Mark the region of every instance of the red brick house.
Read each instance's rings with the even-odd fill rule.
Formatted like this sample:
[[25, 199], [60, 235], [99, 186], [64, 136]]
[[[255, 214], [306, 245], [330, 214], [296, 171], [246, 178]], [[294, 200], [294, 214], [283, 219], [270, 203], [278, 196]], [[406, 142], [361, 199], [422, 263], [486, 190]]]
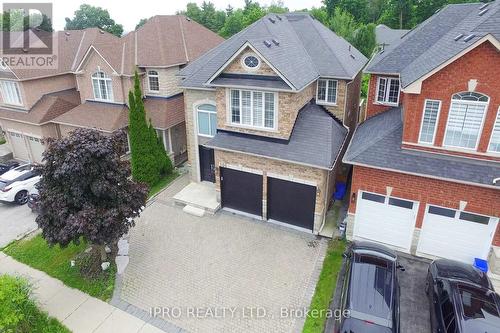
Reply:
[[364, 71], [371, 74], [365, 121], [356, 129], [343, 161], [353, 166], [350, 204], [347, 222], [347, 236], [352, 239], [367, 239], [387, 244], [403, 251], [427, 257], [444, 257], [471, 263], [476, 258], [488, 258], [497, 274], [500, 269], [500, 229], [498, 225], [500, 212], [500, 4], [497, 0], [489, 4], [464, 4], [447, 6], [401, 38], [399, 42], [375, 55]]

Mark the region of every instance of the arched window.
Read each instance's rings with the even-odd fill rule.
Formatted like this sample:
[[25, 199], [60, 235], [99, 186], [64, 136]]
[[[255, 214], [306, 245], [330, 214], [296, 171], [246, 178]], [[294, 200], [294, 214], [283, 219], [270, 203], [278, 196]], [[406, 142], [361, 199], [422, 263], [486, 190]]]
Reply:
[[148, 76], [149, 90], [153, 92], [158, 92], [159, 90], [159, 76], [158, 72], [154, 70], [150, 70], [149, 72], [148, 70]]
[[453, 95], [451, 101], [445, 137], [444, 141], [444, 145], [448, 146], [475, 150], [477, 147], [482, 126], [489, 100], [489, 96], [474, 92], [461, 92]]
[[202, 104], [197, 107], [197, 113], [198, 133], [199, 135], [213, 137], [216, 133], [217, 125], [217, 121], [216, 106], [209, 104]]
[[92, 82], [94, 94], [94, 98], [97, 100], [113, 101], [113, 97], [112, 80], [107, 74], [101, 71], [98, 71], [92, 75]]

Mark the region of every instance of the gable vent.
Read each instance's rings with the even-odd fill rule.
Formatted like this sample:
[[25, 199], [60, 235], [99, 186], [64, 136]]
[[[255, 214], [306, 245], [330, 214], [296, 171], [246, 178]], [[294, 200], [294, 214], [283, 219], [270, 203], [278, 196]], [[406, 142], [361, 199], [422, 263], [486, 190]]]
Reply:
[[469, 41], [475, 37], [475, 34], [471, 34], [464, 38], [464, 42], [468, 42]]
[[454, 40], [457, 41], [463, 37], [464, 35], [465, 34], [461, 33], [455, 37]]
[[489, 3], [486, 3], [481, 6], [479, 8], [480, 11], [486, 8], [487, 6], [488, 8]]
[[272, 23], [274, 24], [276, 21], [271, 17], [269, 17], [268, 20]]
[[272, 39], [272, 42], [277, 46], [279, 46], [280, 42], [276, 39]]
[[270, 41], [266, 40], [262, 43], [264, 43], [264, 45], [268, 47], [269, 48], [270, 48], [272, 44], [271, 43]]
[[485, 14], [489, 9], [490, 8], [486, 8], [482, 10], [481, 10], [478, 15], [481, 16]]

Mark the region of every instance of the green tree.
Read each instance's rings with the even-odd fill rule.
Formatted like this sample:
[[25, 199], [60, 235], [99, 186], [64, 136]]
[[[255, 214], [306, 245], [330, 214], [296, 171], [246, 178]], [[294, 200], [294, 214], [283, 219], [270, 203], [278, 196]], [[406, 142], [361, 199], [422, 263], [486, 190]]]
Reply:
[[149, 19], [150, 18], [144, 18], [140, 19], [140, 20], [135, 27], [135, 31], [136, 30], [145, 24]]
[[361, 25], [355, 33], [351, 41], [352, 45], [362, 53], [369, 59], [372, 55], [376, 45], [375, 24], [371, 23], [366, 25]]
[[413, 11], [414, 7], [412, 1], [413, 0], [387, 0], [386, 7], [380, 18], [379, 23], [383, 23], [392, 28], [401, 29], [408, 29], [412, 28], [415, 21], [413, 18]]
[[244, 15], [242, 10], [240, 9], [239, 9], [234, 11], [233, 10], [232, 14], [227, 17], [225, 21], [224, 25], [219, 32], [220, 35], [225, 38], [228, 38], [237, 33], [245, 28], [244, 21]]
[[65, 18], [66, 21], [65, 30], [78, 30], [87, 28], [91, 27], [95, 27], [103, 30], [120, 37], [123, 32], [123, 26], [120, 24], [116, 24], [114, 20], [110, 16], [109, 12], [107, 10], [100, 7], [96, 7], [86, 4], [82, 4], [76, 12], [75, 10], [73, 19]]
[[224, 25], [226, 17], [226, 12], [216, 9], [213, 3], [209, 1], [203, 1], [203, 2], [200, 8], [196, 3], [188, 3], [186, 6], [186, 10], [178, 13], [185, 15], [195, 21], [199, 23], [209, 29], [215, 32], [219, 32]]
[[342, 10], [341, 8], [337, 7], [334, 12], [334, 14], [329, 21], [329, 28], [335, 32], [338, 35], [350, 42], [353, 40], [356, 31], [359, 27], [359, 24], [355, 20], [353, 16], [348, 12]]
[[334, 12], [339, 3], [339, 0], [323, 0], [323, 3], [325, 7], [326, 12], [328, 17], [332, 17], [334, 14]]

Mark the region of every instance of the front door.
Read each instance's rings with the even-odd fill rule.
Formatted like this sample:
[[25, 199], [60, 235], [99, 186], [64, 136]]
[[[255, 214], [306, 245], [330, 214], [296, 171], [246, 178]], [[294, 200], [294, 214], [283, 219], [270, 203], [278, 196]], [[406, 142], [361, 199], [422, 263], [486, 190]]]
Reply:
[[214, 154], [214, 150], [200, 145], [199, 148], [200, 173], [201, 181], [215, 182], [215, 169]]

